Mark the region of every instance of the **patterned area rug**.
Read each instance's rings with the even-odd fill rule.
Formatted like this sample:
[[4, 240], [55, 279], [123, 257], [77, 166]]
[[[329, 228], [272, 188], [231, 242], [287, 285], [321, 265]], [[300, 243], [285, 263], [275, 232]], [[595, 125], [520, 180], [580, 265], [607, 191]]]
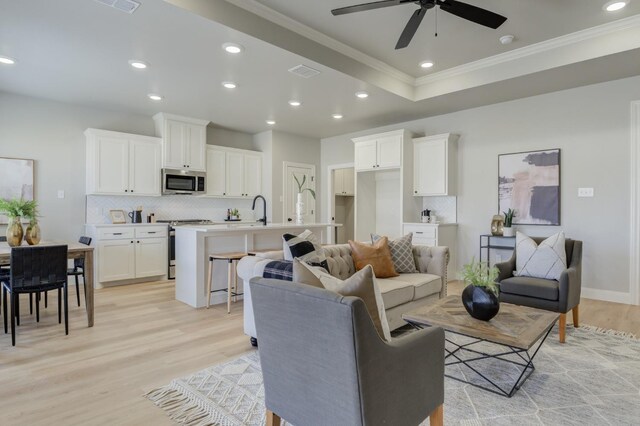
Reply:
[[[483, 425], [520, 425], [640, 425], [640, 341], [622, 333], [601, 330], [587, 326], [576, 329], [569, 326], [567, 330], [567, 342], [563, 345], [559, 343], [556, 331], [552, 332], [535, 359], [536, 370], [520, 390], [511, 399], [450, 379], [445, 379], [445, 424], [470, 426]], [[264, 425], [264, 394], [258, 352], [250, 352], [236, 359], [204, 370], [187, 377], [174, 380], [167, 386], [149, 392], [146, 397], [165, 410], [171, 419], [177, 423], [191, 426], [210, 425], [230, 426], [251, 425]], [[514, 380], [519, 372], [502, 364], [488, 359], [481, 368], [498, 384]], [[474, 382], [479, 378], [467, 367], [449, 366], [446, 373]], [[447, 337], [462, 343], [465, 338], [447, 333]], [[484, 349], [491, 351], [500, 349], [488, 344]]]

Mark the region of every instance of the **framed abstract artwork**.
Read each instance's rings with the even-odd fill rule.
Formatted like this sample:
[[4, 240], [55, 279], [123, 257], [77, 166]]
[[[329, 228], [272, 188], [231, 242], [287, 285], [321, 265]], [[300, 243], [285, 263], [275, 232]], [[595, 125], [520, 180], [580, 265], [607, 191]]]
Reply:
[[[34, 199], [34, 160], [7, 158], [0, 157], [0, 199], [22, 199], [30, 201]], [[6, 224], [8, 220], [6, 216], [0, 215], [0, 223]]]
[[513, 222], [516, 225], [560, 225], [560, 149], [524, 152], [499, 155], [498, 185], [499, 203], [499, 213], [512, 208], [517, 212]]

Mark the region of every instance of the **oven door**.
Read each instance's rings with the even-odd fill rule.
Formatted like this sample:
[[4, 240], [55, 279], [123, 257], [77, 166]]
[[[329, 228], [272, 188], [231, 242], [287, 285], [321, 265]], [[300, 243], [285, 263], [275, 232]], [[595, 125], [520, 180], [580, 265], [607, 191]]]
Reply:
[[163, 194], [191, 194], [197, 190], [197, 177], [193, 175], [176, 170], [168, 170], [164, 169], [162, 173], [163, 187]]

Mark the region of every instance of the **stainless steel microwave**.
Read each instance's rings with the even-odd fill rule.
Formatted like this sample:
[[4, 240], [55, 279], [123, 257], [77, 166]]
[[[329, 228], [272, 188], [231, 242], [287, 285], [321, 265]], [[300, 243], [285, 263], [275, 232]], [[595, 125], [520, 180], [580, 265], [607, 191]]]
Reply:
[[172, 169], [162, 169], [162, 194], [165, 195], [179, 194], [194, 195], [204, 195], [206, 192], [206, 173], [186, 170]]

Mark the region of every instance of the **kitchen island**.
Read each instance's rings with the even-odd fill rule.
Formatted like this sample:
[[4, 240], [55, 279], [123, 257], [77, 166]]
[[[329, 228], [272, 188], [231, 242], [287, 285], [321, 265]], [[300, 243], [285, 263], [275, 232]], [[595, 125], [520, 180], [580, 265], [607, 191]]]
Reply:
[[[197, 308], [206, 306], [206, 281], [209, 255], [230, 252], [247, 252], [253, 250], [282, 249], [282, 234], [287, 233], [298, 234], [307, 229], [313, 231], [322, 242], [326, 243], [333, 228], [340, 225], [323, 223], [298, 225], [294, 224], [269, 224], [265, 226], [259, 223], [253, 224], [240, 223], [240, 224], [181, 226], [176, 228], [175, 250], [176, 254], [176, 274], [175, 283], [176, 299], [193, 307]], [[227, 287], [226, 265], [218, 262], [214, 268], [214, 272], [212, 290], [219, 290]], [[226, 292], [215, 293], [211, 299], [212, 304], [226, 302]], [[243, 288], [239, 288], [240, 294]]]

